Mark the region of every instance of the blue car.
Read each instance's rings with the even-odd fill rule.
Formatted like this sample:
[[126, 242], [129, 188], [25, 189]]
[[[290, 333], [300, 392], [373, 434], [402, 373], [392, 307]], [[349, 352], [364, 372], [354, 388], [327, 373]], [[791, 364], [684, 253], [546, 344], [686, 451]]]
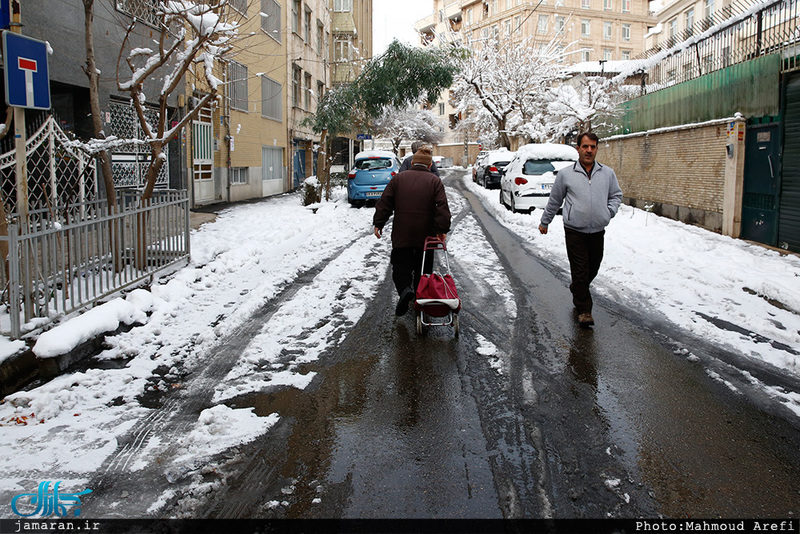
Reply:
[[354, 205], [362, 205], [368, 201], [377, 201], [382, 194], [387, 184], [399, 171], [400, 163], [393, 152], [372, 150], [358, 153], [355, 158], [355, 167], [349, 172], [347, 185], [348, 201]]

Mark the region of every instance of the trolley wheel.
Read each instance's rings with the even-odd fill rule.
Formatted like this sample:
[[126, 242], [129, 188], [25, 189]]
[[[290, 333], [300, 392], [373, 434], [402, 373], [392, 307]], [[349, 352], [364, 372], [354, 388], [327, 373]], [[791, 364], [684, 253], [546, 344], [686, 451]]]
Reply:
[[458, 338], [460, 333], [460, 328], [459, 319], [458, 315], [455, 315], [453, 320], [454, 330], [454, 334], [456, 338]]
[[422, 322], [421, 315], [418, 314], [416, 318], [416, 329], [417, 335], [422, 335], [423, 331], [423, 327]]

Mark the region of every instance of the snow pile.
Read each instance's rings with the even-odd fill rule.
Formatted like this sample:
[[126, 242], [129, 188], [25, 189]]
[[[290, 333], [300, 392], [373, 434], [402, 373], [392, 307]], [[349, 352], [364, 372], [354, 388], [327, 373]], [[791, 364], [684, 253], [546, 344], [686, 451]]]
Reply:
[[519, 148], [516, 154], [522, 159], [533, 160], [549, 160], [578, 161], [578, 154], [576, 149], [571, 146], [562, 144], [544, 143], [539, 144], [528, 144]]

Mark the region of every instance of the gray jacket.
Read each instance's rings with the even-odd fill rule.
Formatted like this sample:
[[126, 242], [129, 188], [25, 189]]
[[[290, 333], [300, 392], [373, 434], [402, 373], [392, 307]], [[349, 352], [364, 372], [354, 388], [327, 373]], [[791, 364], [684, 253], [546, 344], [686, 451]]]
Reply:
[[594, 233], [602, 231], [609, 223], [611, 218], [617, 213], [623, 197], [615, 172], [609, 167], [595, 162], [590, 177], [578, 161], [571, 166], [565, 167], [558, 172], [540, 223], [543, 227], [547, 227], [563, 204], [563, 221], [565, 227], [583, 233]]

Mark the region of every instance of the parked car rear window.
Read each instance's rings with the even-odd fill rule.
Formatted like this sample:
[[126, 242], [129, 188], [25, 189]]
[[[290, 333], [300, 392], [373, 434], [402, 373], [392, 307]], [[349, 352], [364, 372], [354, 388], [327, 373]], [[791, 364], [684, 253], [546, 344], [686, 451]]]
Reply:
[[548, 160], [527, 160], [524, 165], [523, 169], [523, 173], [527, 175], [539, 175], [543, 174], [547, 172], [552, 172], [556, 170], [552, 163]]
[[360, 170], [370, 170], [383, 169], [391, 167], [392, 163], [390, 159], [364, 159], [356, 162], [356, 168]]

